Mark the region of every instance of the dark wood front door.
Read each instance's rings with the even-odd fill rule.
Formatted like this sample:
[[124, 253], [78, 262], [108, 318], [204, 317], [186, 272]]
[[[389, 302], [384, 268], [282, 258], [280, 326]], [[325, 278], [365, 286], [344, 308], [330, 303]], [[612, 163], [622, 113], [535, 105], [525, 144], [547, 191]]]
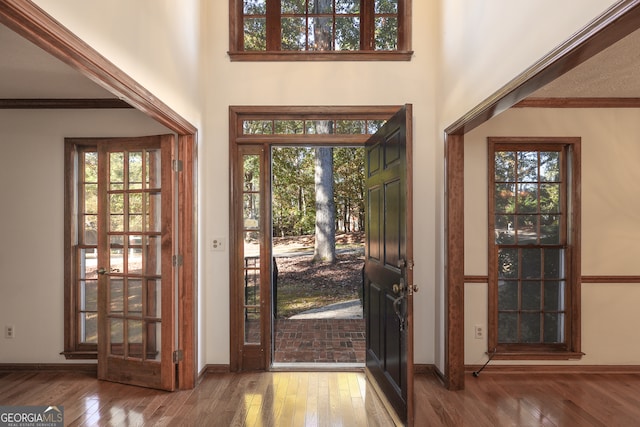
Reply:
[[378, 390], [382, 392], [402, 422], [412, 426], [413, 418], [413, 383], [412, 262], [411, 135], [411, 105], [407, 105], [391, 118], [366, 144], [366, 185], [367, 191], [366, 210], [365, 299], [366, 333], [367, 341], [366, 368], [369, 377]]
[[175, 390], [175, 365], [173, 361], [173, 350], [175, 346], [175, 297], [172, 267], [172, 181], [171, 158], [174, 139], [173, 135], [96, 140], [98, 151], [98, 353], [98, 379], [167, 390]]

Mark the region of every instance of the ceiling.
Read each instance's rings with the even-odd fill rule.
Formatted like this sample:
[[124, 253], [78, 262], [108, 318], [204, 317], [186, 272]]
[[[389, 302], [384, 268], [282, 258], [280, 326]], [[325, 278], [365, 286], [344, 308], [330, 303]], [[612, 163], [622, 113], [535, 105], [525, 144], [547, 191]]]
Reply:
[[[40, 99], [115, 98], [115, 96], [70, 67], [4, 26], [0, 24], [0, 49], [4, 55], [0, 67], [0, 99]], [[640, 48], [640, 29], [593, 57], [534, 93], [530, 97], [545, 98], [579, 98], [583, 97], [596, 98], [600, 97], [613, 98], [621, 97], [640, 98]]]

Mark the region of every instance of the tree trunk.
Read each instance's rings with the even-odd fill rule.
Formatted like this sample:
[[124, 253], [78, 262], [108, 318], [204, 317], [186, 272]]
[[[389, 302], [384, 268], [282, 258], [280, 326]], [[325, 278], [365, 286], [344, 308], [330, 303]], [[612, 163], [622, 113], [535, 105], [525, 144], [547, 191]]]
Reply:
[[333, 190], [333, 162], [332, 149], [323, 147], [315, 149], [315, 182], [316, 206], [315, 244], [313, 261], [333, 263], [336, 259], [335, 248], [335, 206]]

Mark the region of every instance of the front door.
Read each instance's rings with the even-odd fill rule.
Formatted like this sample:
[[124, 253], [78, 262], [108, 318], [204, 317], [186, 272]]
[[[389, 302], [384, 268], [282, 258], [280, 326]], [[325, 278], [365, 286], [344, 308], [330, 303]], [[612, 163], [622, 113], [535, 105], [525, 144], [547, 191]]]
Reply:
[[411, 105], [406, 105], [385, 124], [366, 144], [366, 210], [365, 283], [366, 350], [366, 370], [368, 376], [396, 413], [401, 422], [413, 425], [413, 373], [412, 258], [411, 122]]
[[171, 156], [174, 139], [173, 135], [97, 140], [98, 156], [98, 316], [98, 379], [167, 390], [175, 389], [175, 368], [173, 360], [175, 315], [172, 264], [172, 183]]

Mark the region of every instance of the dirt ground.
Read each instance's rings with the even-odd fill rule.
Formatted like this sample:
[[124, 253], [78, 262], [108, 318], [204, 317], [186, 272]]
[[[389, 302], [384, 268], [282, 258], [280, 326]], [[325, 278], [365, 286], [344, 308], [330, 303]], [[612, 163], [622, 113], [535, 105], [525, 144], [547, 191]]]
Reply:
[[[362, 268], [364, 264], [364, 258], [361, 232], [345, 235], [339, 235], [336, 240], [337, 254], [337, 261], [333, 264], [312, 263], [313, 236], [303, 236], [296, 238], [284, 238], [274, 239], [274, 246], [275, 252], [286, 253], [293, 256], [276, 257], [278, 271], [276, 296], [277, 304], [277, 317], [286, 318], [310, 309], [318, 308], [331, 304], [360, 298], [362, 290]], [[300, 255], [294, 254], [300, 251]]]

